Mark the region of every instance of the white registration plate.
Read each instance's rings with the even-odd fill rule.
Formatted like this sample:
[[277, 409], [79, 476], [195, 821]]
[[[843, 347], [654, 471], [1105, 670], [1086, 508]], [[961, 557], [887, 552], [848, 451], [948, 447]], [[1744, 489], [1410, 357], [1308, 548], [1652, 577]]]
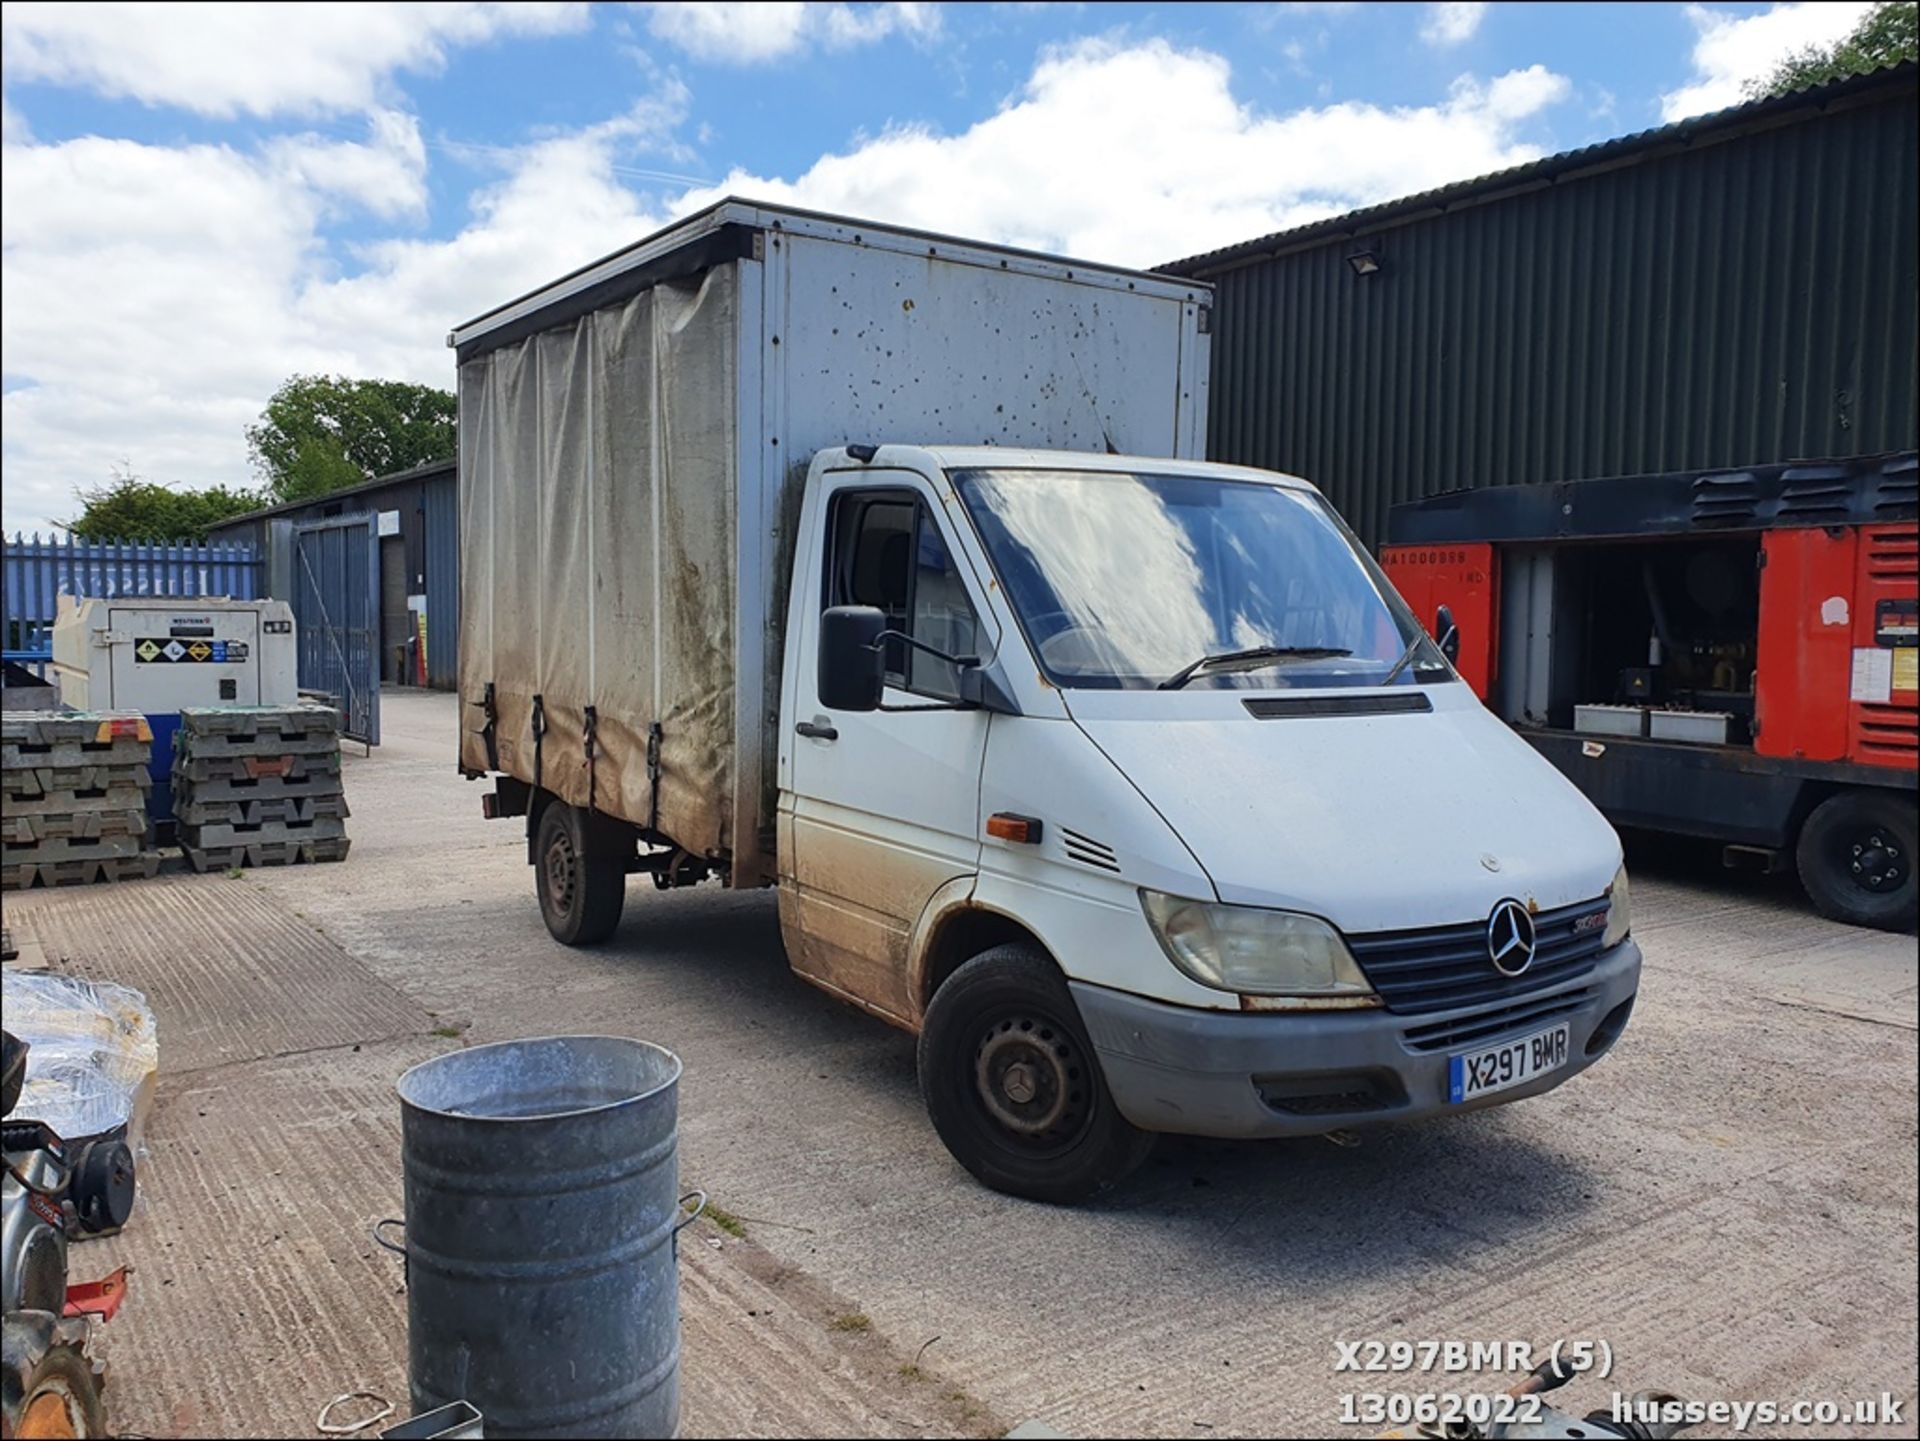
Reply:
[[1568, 1056], [1569, 1028], [1563, 1025], [1478, 1051], [1454, 1055], [1450, 1058], [1449, 1101], [1456, 1104], [1528, 1082], [1564, 1064]]

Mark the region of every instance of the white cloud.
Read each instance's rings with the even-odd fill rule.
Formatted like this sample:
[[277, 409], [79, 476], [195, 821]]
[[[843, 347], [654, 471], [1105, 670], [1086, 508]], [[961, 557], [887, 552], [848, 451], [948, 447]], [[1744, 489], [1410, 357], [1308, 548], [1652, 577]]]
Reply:
[[1438, 105], [1392, 108], [1349, 101], [1277, 115], [1257, 112], [1235, 98], [1226, 61], [1208, 52], [1177, 49], [1160, 39], [1128, 46], [1102, 39], [1046, 54], [1023, 90], [994, 115], [958, 135], [942, 136], [922, 127], [902, 127], [822, 160], [791, 180], [736, 169], [718, 185], [686, 194], [676, 209], [689, 210], [731, 192], [1122, 263], [1148, 265], [1534, 158], [1541, 152], [1518, 137], [1517, 126], [1570, 93], [1568, 80], [1537, 65], [1484, 83], [1463, 77]]
[[1868, 13], [1872, 5], [1841, 0], [1818, 0], [1814, 3], [1780, 3], [1761, 13], [1741, 16], [1695, 3], [1684, 9], [1698, 36], [1692, 54], [1694, 72], [1690, 83], [1661, 97], [1663, 117], [1669, 122], [1739, 104], [1746, 99], [1744, 83], [1769, 75], [1780, 62], [1807, 48], [1829, 45], [1850, 33]]
[[7, 143], [0, 175], [0, 344], [4, 349], [4, 529], [34, 529], [74, 515], [73, 489], [102, 482], [123, 457], [144, 477], [174, 486], [252, 485], [243, 435], [273, 389], [290, 374], [318, 372], [408, 379], [452, 388], [454, 361], [442, 342], [450, 326], [659, 227], [665, 215], [615, 178], [622, 159], [634, 149], [672, 152], [670, 129], [683, 118], [687, 93], [674, 84], [604, 124], [491, 157], [503, 173], [472, 196], [470, 222], [450, 239], [391, 238], [337, 257], [322, 240], [327, 217], [345, 207], [408, 217], [416, 210], [425, 166], [411, 117], [378, 115], [365, 146], [340, 145], [305, 136], [248, 154], [218, 144], [172, 147], [90, 137], [55, 144]]
[[371, 138], [367, 144], [333, 141], [310, 135], [278, 140], [269, 145], [267, 153], [284, 176], [318, 194], [334, 196], [338, 202], [364, 209], [386, 219], [423, 218], [427, 210], [426, 154], [416, 118], [398, 111], [383, 110], [370, 117]]
[[1479, 29], [1490, 6], [1484, 0], [1445, 0], [1445, 3], [1428, 4], [1426, 18], [1421, 30], [1422, 39], [1433, 46], [1450, 47], [1470, 39]]
[[[1431, 104], [1391, 108], [1349, 101], [1274, 114], [1241, 102], [1222, 57], [1158, 42], [1093, 41], [1049, 53], [998, 112], [953, 136], [909, 127], [864, 140], [788, 179], [736, 171], [719, 185], [690, 191], [635, 168], [646, 161], [687, 163], [675, 137], [691, 103], [671, 78], [633, 108], [598, 125], [500, 152], [475, 149], [464, 158], [497, 166], [497, 176], [472, 194], [467, 224], [448, 238], [414, 234], [429, 163], [409, 115], [377, 109], [358, 142], [307, 134], [247, 151], [221, 145], [159, 146], [96, 137], [44, 143], [10, 130], [0, 185], [0, 331], [8, 388], [4, 401], [5, 527], [31, 529], [72, 514], [73, 487], [100, 482], [123, 456], [146, 477], [176, 485], [249, 483], [243, 431], [285, 376], [318, 371], [452, 384], [453, 363], [442, 342], [449, 327], [595, 258], [728, 191], [1129, 264], [1151, 264], [1534, 158], [1524, 129], [1570, 92], [1567, 80], [1537, 66], [1490, 78], [1463, 77]], [[340, 214], [376, 218], [376, 240], [343, 250], [328, 238]]]
[[542, 34], [581, 28], [590, 21], [585, 5], [456, 3], [401, 4], [247, 4], [214, 2], [193, 4], [95, 3], [8, 3], [0, 25], [5, 73], [14, 79], [83, 86], [106, 96], [176, 106], [210, 116], [308, 114], [370, 109], [380, 102], [385, 81], [395, 70], [434, 71], [443, 65], [449, 48], [513, 34]]
[[25, 142], [31, 138], [31, 130], [24, 117], [20, 115], [4, 92], [0, 90], [0, 143], [12, 144]]
[[672, 0], [668, 3], [646, 4], [652, 34], [703, 61], [747, 65], [763, 63], [817, 46], [838, 50], [871, 43], [897, 33], [921, 41], [939, 35], [943, 23], [939, 5], [928, 3], [800, 3], [796, 0], [750, 0], [740, 4], [721, 0]]

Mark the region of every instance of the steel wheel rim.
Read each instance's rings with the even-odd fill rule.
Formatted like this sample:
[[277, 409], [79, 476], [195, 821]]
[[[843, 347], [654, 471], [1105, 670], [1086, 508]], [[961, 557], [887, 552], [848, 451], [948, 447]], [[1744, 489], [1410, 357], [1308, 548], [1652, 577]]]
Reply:
[[1091, 1068], [1074, 1036], [1054, 1018], [1032, 1007], [1001, 1013], [980, 1030], [973, 1050], [971, 1082], [974, 1100], [995, 1134], [1007, 1143], [1038, 1156], [1054, 1155], [1069, 1149], [1082, 1138], [1091, 1122], [1093, 1094]]
[[576, 865], [572, 843], [564, 831], [559, 831], [550, 841], [545, 858], [548, 891], [556, 909], [563, 913], [570, 911], [573, 901]]
[[1843, 868], [1856, 887], [1871, 895], [1885, 895], [1900, 889], [1910, 873], [1910, 859], [1895, 837], [1889, 835], [1885, 826], [1855, 827], [1842, 838], [1839, 849]]

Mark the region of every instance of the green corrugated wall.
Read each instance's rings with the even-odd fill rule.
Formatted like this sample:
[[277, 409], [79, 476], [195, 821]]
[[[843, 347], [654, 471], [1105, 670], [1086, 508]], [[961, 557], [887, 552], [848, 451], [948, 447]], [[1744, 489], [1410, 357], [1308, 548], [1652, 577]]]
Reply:
[[[1725, 466], [1916, 447], [1916, 337], [1920, 332], [1920, 113], [1911, 83], [1875, 100], [1665, 153], [1645, 150], [1607, 170], [1567, 176], [1543, 187], [1228, 268], [1177, 267], [1216, 284], [1209, 438], [1211, 458], [1297, 473], [1320, 484], [1370, 545], [1382, 539], [1389, 507], [1439, 490]], [[1356, 277], [1345, 258], [1363, 247], [1380, 255], [1379, 273]]]

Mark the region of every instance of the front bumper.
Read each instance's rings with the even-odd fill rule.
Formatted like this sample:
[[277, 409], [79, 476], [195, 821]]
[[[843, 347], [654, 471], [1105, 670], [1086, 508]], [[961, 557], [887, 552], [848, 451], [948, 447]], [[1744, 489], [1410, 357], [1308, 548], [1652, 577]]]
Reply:
[[[1362, 1124], [1404, 1120], [1501, 1104], [1549, 1091], [1600, 1059], [1624, 1031], [1637, 991], [1642, 955], [1631, 937], [1600, 957], [1595, 968], [1559, 987], [1529, 995], [1530, 1003], [1565, 998], [1570, 1008], [1548, 1017], [1528, 1019], [1464, 1043], [1425, 1049], [1408, 1032], [1429, 1036], [1450, 1019], [1468, 1025], [1490, 1011], [1484, 1004], [1441, 1015], [1403, 1016], [1382, 1009], [1292, 1012], [1216, 1012], [1176, 1006], [1081, 982], [1069, 983], [1117, 1107], [1134, 1125], [1150, 1131], [1232, 1138], [1312, 1135]], [[1459, 1051], [1475, 1051], [1561, 1023], [1569, 1025], [1569, 1061], [1556, 1070], [1518, 1086], [1457, 1105], [1449, 1103], [1449, 1057]]]

